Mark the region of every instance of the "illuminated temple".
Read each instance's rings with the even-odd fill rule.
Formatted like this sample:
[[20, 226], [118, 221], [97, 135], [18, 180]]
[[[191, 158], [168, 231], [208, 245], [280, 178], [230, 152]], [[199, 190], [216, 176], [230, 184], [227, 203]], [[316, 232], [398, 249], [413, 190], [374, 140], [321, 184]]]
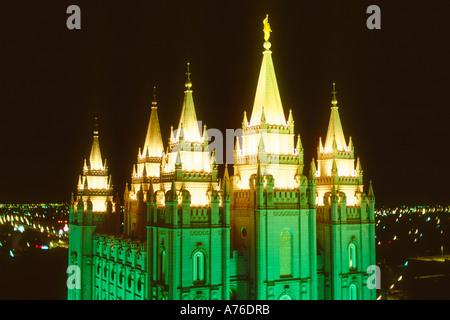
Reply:
[[331, 100], [331, 113], [325, 140], [318, 138], [317, 160], [312, 159], [305, 165], [301, 137], [295, 130], [292, 109], [285, 113], [278, 88], [269, 39], [271, 30], [266, 16], [264, 23], [264, 38], [261, 67], [250, 119], [243, 109], [242, 134], [236, 136], [234, 147], [234, 163], [223, 167], [224, 174], [219, 177], [215, 151], [211, 146], [207, 126], [200, 127], [193, 95], [193, 85], [188, 63], [187, 76], [178, 124], [171, 128], [167, 146], [163, 143], [158, 116], [158, 105], [154, 94], [147, 132], [132, 169], [131, 179], [125, 188], [122, 217], [118, 197], [114, 198], [107, 164], [100, 152], [99, 131], [95, 127], [90, 157], [84, 163], [70, 208], [69, 266], [78, 266], [78, 283], [68, 288], [68, 298], [76, 300], [166, 300], [221, 299], [256, 300], [277, 299], [350, 300], [375, 299], [376, 291], [368, 287], [368, 267], [375, 264], [374, 196], [371, 184], [365, 188], [360, 158], [356, 158], [352, 138], [346, 139], [342, 128], [334, 82]]

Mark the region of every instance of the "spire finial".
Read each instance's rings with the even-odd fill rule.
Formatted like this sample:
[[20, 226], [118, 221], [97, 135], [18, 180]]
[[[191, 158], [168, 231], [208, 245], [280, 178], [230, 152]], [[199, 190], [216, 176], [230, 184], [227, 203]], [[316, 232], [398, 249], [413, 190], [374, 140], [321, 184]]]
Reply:
[[332, 87], [333, 89], [331, 93], [332, 93], [332, 101], [331, 101], [333, 106], [335, 107], [337, 105], [337, 101], [336, 94], [337, 92], [335, 88], [335, 83], [334, 81]]
[[99, 133], [98, 128], [98, 119], [96, 116], [94, 119], [94, 130], [93, 132], [94, 136], [98, 136]]
[[156, 90], [156, 85], [155, 87], [154, 85], [153, 90], [154, 88], [153, 93], [152, 108], [156, 108], [157, 106], [157, 102], [156, 95], [157, 97]]
[[190, 62], [187, 62], [187, 70], [186, 74], [187, 76], [187, 80], [185, 84], [185, 86], [188, 90], [189, 89], [192, 87], [192, 83], [190, 79], [191, 72], [190, 71]]

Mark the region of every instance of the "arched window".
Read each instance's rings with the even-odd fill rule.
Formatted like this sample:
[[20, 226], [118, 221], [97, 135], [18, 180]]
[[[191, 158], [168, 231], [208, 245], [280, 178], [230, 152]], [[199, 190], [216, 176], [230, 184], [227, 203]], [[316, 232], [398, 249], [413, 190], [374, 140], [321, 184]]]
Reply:
[[193, 280], [194, 284], [197, 283], [203, 283], [205, 280], [205, 257], [204, 253], [200, 251], [196, 251], [193, 256]]
[[358, 299], [357, 294], [357, 288], [356, 284], [352, 283], [351, 283], [349, 287], [349, 300], [356, 300]]
[[138, 292], [141, 292], [144, 287], [145, 281], [144, 277], [145, 276], [141, 275], [138, 280], [137, 284], [137, 288]]
[[115, 279], [116, 269], [115, 271], [115, 266], [113, 265], [111, 269], [111, 281], [114, 281]]
[[121, 269], [119, 275], [119, 284], [122, 285], [124, 278], [124, 271], [125, 270]]
[[159, 280], [164, 283], [165, 283], [165, 279], [166, 261], [166, 253], [165, 249], [162, 249], [160, 253], [159, 262]]
[[281, 231], [280, 238], [280, 262], [279, 260], [280, 266], [280, 275], [281, 277], [286, 276], [291, 276], [292, 274], [292, 238], [291, 233], [288, 229], [284, 229]]
[[348, 250], [349, 268], [351, 270], [356, 270], [357, 268], [357, 252], [355, 242], [354, 244], [353, 242], [349, 244]]
[[100, 277], [101, 271], [101, 261], [99, 260], [97, 260], [97, 273]]
[[235, 287], [231, 286], [230, 289], [230, 300], [236, 300], [237, 298], [237, 289]]
[[132, 288], [133, 280], [133, 275], [131, 272], [128, 276], [128, 288], [132, 289], [130, 288]]

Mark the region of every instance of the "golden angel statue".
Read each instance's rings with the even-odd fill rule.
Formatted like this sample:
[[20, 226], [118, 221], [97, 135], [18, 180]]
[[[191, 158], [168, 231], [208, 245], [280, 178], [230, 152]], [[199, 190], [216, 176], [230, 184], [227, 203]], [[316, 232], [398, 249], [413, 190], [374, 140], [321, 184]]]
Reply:
[[272, 31], [270, 27], [270, 25], [268, 21], [268, 14], [266, 14], [266, 18], [263, 21], [264, 29], [263, 27], [264, 37], [265, 41], [267, 42], [270, 36], [270, 34]]

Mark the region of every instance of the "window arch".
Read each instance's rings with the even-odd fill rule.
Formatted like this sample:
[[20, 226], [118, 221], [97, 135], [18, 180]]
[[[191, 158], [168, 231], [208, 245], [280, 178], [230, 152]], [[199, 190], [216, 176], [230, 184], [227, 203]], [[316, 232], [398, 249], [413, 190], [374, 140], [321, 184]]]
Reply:
[[282, 293], [278, 299], [281, 300], [294, 300], [294, 299], [293, 295], [289, 292], [286, 291]]
[[349, 265], [348, 265], [350, 270], [356, 270], [357, 268], [357, 248], [355, 243], [353, 242], [351, 242], [348, 247], [348, 259]]
[[194, 284], [199, 283], [204, 283], [205, 281], [205, 255], [202, 251], [198, 250], [193, 255], [193, 280]]
[[357, 287], [355, 283], [351, 283], [349, 286], [349, 300], [357, 300], [358, 298], [358, 292]]
[[287, 276], [292, 276], [292, 237], [291, 233], [289, 229], [283, 229], [280, 234], [280, 254], [279, 258], [280, 268], [280, 277]]

